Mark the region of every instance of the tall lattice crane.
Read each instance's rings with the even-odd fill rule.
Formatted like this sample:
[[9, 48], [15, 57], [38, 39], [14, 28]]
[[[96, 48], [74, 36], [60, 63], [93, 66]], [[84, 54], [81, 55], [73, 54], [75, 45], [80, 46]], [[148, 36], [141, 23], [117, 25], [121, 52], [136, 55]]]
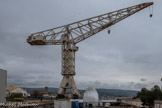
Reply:
[[[58, 97], [63, 97], [66, 91], [66, 89], [71, 89], [72, 91], [73, 96], [76, 97], [80, 96], [79, 92], [77, 90], [74, 80], [73, 76], [75, 75], [75, 53], [78, 49], [79, 48], [75, 45], [78, 43], [86, 39], [103, 30], [109, 27], [126, 18], [145, 8], [150, 6], [153, 5], [153, 2], [148, 2], [150, 3], [144, 3], [133, 6], [119, 10], [104, 14], [90, 18], [79, 21], [73, 23], [58, 27], [43, 31], [35, 33], [32, 34], [28, 37], [27, 42], [32, 45], [62, 45], [62, 70], [61, 74], [63, 75], [63, 78], [58, 91]], [[108, 29], [108, 33], [110, 33], [110, 32]]]

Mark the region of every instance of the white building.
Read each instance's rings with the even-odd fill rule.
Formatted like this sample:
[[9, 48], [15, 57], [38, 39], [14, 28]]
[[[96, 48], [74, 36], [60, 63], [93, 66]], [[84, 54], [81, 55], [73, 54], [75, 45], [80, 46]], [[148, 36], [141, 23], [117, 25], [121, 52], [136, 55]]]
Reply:
[[91, 87], [87, 88], [85, 92], [83, 97], [83, 101], [84, 107], [93, 107], [98, 106], [99, 100], [99, 96], [95, 88]]
[[70, 101], [64, 100], [55, 100], [54, 103], [54, 108], [72, 108], [71, 103]]
[[5, 90], [7, 82], [7, 71], [5, 70], [0, 69], [0, 103], [5, 102], [6, 102], [6, 95]]
[[154, 108], [162, 108], [162, 101], [158, 100], [154, 101]]
[[6, 88], [6, 94], [8, 97], [12, 95], [13, 94], [20, 93], [24, 96], [22, 97], [27, 97], [28, 95], [27, 91], [19, 87], [11, 86], [10, 86]]

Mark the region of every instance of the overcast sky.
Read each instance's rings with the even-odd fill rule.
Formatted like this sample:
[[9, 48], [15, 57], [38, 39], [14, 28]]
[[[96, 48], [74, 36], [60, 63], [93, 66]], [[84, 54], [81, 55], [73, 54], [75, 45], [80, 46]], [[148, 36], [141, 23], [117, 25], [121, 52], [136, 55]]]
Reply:
[[[7, 81], [9, 85], [27, 87], [42, 87], [46, 86], [53, 87], [58, 87], [62, 79], [61, 72], [61, 46], [32, 46], [27, 43], [26, 40], [29, 35], [33, 33], [70, 23], [87, 18], [135, 5], [140, 3], [152, 1], [153, 0], [0, 0], [0, 68], [7, 70], [8, 77]], [[159, 81], [162, 76], [162, 12], [162, 0], [154, 0], [154, 10], [152, 19], [149, 16], [149, 8], [145, 9], [126, 19], [112, 26], [110, 36], [107, 32], [107, 29], [91, 37], [84, 41], [80, 42], [77, 46], [79, 46], [79, 50], [76, 54], [76, 74], [75, 79], [77, 87], [81, 89], [84, 89], [90, 86], [93, 86], [97, 88], [126, 89], [138, 90], [144, 87], [150, 88], [155, 84], [162, 86], [162, 82]]]

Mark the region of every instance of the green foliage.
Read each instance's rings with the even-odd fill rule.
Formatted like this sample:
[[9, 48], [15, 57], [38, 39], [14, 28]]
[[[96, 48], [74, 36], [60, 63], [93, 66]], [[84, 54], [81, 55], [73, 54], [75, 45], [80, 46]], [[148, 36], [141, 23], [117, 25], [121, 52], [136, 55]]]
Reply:
[[162, 92], [159, 86], [157, 85], [155, 85], [151, 90], [145, 89], [147, 88], [142, 88], [140, 92], [138, 92], [136, 97], [139, 98], [140, 98], [140, 100], [144, 103], [142, 104], [150, 107], [153, 107], [154, 105], [154, 101], [157, 100], [162, 100]]
[[9, 97], [12, 98], [23, 98], [23, 94], [21, 93], [11, 93], [13, 94]]

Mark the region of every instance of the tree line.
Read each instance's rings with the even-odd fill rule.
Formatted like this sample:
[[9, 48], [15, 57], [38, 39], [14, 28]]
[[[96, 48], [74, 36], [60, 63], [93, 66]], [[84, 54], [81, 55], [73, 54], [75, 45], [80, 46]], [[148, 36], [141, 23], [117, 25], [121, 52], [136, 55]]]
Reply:
[[154, 101], [157, 100], [162, 100], [162, 91], [158, 85], [155, 85], [155, 86], [150, 89], [152, 90], [145, 89], [147, 88], [142, 88], [140, 92], [138, 92], [136, 98], [140, 98], [140, 100], [144, 103], [141, 105], [145, 106], [149, 106], [151, 108], [154, 106]]

